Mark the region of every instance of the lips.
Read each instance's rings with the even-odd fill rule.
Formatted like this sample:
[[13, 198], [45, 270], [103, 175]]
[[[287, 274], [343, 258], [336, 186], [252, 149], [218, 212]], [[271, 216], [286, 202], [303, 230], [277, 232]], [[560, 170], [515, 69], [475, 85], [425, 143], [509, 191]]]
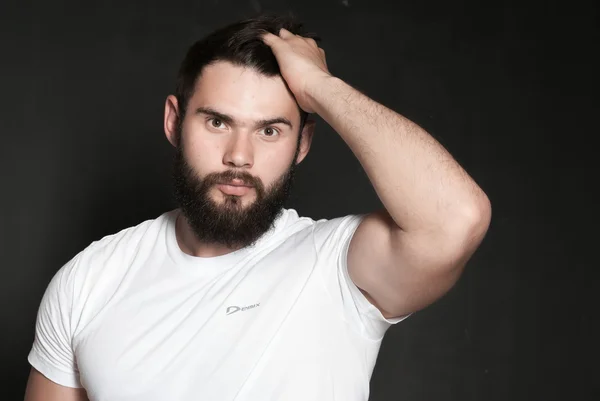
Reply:
[[240, 180], [232, 180], [234, 181], [226, 182], [220, 182], [219, 185], [223, 185], [239, 187], [252, 187], [252, 185], [249, 185]]
[[217, 184], [217, 188], [222, 192], [228, 195], [242, 196], [248, 193], [252, 188], [253, 186], [247, 185], [240, 180], [235, 180], [231, 181]]

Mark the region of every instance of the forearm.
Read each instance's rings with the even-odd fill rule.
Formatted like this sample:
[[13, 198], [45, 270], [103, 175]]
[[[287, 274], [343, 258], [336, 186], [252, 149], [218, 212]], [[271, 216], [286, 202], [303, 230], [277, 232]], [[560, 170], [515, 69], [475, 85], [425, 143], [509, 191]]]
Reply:
[[464, 226], [465, 217], [470, 219], [482, 207], [487, 207], [487, 198], [483, 192], [446, 150], [423, 129], [406, 118], [365, 96], [339, 79], [332, 77], [324, 79], [309, 92], [312, 107], [345, 141], [361, 163], [384, 206], [396, 224], [404, 231], [432, 231], [452, 229], [454, 225]]

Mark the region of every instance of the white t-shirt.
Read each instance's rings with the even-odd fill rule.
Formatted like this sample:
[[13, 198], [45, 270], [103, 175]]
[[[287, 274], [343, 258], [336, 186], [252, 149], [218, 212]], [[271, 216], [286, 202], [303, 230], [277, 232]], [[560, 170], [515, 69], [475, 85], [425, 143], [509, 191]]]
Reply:
[[345, 267], [349, 242], [362, 217], [358, 215], [319, 221], [299, 216], [294, 209], [285, 209], [272, 227], [255, 245], [219, 257], [201, 258], [182, 253], [174, 234], [177, 209], [92, 243], [58, 271], [46, 290], [38, 313], [34, 343], [28, 358], [30, 364], [52, 381], [64, 386], [86, 388], [90, 401], [204, 401], [293, 400], [364, 401], [368, 399], [370, 379], [383, 335], [390, 325], [403, 319], [385, 319], [352, 282]]

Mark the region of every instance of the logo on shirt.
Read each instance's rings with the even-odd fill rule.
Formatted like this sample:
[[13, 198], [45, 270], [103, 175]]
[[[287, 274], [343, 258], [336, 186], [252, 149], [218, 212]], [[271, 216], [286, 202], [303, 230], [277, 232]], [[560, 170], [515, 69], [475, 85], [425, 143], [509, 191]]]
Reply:
[[231, 306], [227, 307], [226, 311], [226, 315], [230, 315], [239, 311], [244, 311], [255, 308], [261, 305], [259, 304], [261, 303], [257, 303], [252, 305], [242, 307], [236, 306]]

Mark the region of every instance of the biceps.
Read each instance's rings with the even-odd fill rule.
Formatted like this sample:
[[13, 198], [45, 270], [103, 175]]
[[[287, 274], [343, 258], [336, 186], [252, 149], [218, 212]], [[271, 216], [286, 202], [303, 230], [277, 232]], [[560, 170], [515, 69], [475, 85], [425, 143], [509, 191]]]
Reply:
[[460, 275], [461, 268], [464, 262], [448, 257], [446, 252], [437, 252], [441, 247], [431, 246], [437, 242], [427, 238], [412, 236], [407, 236], [398, 242], [398, 231], [394, 231], [395, 224], [387, 212], [382, 211], [368, 215], [357, 229], [351, 242], [348, 257], [348, 270], [353, 281], [365, 294], [370, 301], [378, 308], [386, 318], [401, 316], [420, 310], [433, 302], [450, 289]]
[[32, 368], [29, 377], [25, 393], [25, 401], [88, 401], [87, 395], [84, 388], [72, 388], [59, 385], [48, 379], [34, 368]]

